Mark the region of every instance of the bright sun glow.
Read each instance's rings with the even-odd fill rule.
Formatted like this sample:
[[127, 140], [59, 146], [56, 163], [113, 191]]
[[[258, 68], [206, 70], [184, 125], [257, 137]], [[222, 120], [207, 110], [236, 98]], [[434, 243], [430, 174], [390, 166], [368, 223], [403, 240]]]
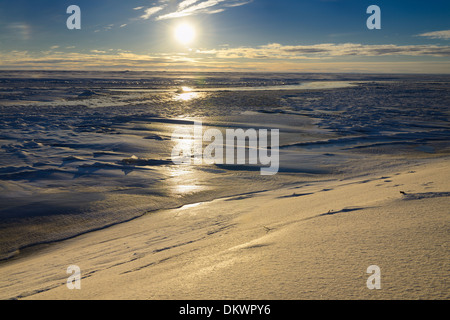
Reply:
[[176, 40], [182, 44], [186, 45], [190, 43], [194, 40], [195, 36], [195, 30], [191, 25], [187, 24], [180, 24], [175, 30], [175, 36]]

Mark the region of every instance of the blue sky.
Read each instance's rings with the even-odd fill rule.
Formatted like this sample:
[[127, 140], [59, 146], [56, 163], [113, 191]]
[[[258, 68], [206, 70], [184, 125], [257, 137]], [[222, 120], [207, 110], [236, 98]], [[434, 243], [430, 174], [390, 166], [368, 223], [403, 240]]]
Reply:
[[[132, 0], [74, 0], [68, 1], [46, 0], [16, 0], [0, 2], [0, 69], [50, 69], [167, 70], [315, 72], [395, 72], [450, 73], [450, 1], [444, 0], [425, 1], [337, 0]], [[374, 4], [381, 8], [381, 30], [370, 30], [366, 27], [367, 7]], [[73, 3], [81, 8], [81, 30], [67, 30], [67, 7]], [[187, 45], [176, 40], [174, 30], [182, 23], [190, 25], [195, 31], [195, 39]]]

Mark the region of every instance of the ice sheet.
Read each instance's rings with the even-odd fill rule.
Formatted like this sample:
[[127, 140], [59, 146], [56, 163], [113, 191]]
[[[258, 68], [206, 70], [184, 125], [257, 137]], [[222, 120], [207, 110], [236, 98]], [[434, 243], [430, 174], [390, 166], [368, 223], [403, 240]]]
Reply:
[[[223, 197], [275, 189], [292, 184], [360, 174], [376, 167], [394, 165], [398, 159], [441, 156], [450, 152], [449, 137], [450, 78], [445, 76], [278, 74], [220, 74], [100, 72], [0, 72], [0, 259], [17, 253], [19, 249], [39, 243], [51, 242], [132, 219], [154, 210], [177, 207]], [[252, 167], [227, 165], [176, 166], [171, 162], [172, 132], [181, 126], [192, 126], [194, 121], [203, 121], [204, 129], [215, 128], [223, 131], [229, 128], [280, 129], [280, 166], [278, 175], [265, 177]]]

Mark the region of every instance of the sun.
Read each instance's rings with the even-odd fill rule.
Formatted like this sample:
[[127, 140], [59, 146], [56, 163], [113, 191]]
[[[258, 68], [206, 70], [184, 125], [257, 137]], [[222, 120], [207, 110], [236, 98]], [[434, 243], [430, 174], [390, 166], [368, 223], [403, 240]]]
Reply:
[[178, 42], [184, 45], [186, 45], [190, 43], [195, 39], [195, 34], [196, 36], [195, 30], [190, 24], [185, 23], [178, 25], [175, 29], [175, 37]]

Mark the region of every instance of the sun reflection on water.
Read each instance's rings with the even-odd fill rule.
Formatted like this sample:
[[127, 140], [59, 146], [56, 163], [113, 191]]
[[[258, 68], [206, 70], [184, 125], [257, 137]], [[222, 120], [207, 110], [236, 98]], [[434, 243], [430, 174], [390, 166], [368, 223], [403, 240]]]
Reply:
[[195, 185], [176, 185], [174, 188], [174, 192], [177, 194], [186, 194], [191, 193], [195, 191], [199, 191], [203, 189], [203, 187]]
[[177, 196], [182, 195], [191, 194], [203, 190], [204, 188], [198, 176], [199, 172], [190, 165], [179, 165], [177, 166], [172, 166], [169, 170], [170, 179], [167, 180], [171, 186], [172, 193]]

